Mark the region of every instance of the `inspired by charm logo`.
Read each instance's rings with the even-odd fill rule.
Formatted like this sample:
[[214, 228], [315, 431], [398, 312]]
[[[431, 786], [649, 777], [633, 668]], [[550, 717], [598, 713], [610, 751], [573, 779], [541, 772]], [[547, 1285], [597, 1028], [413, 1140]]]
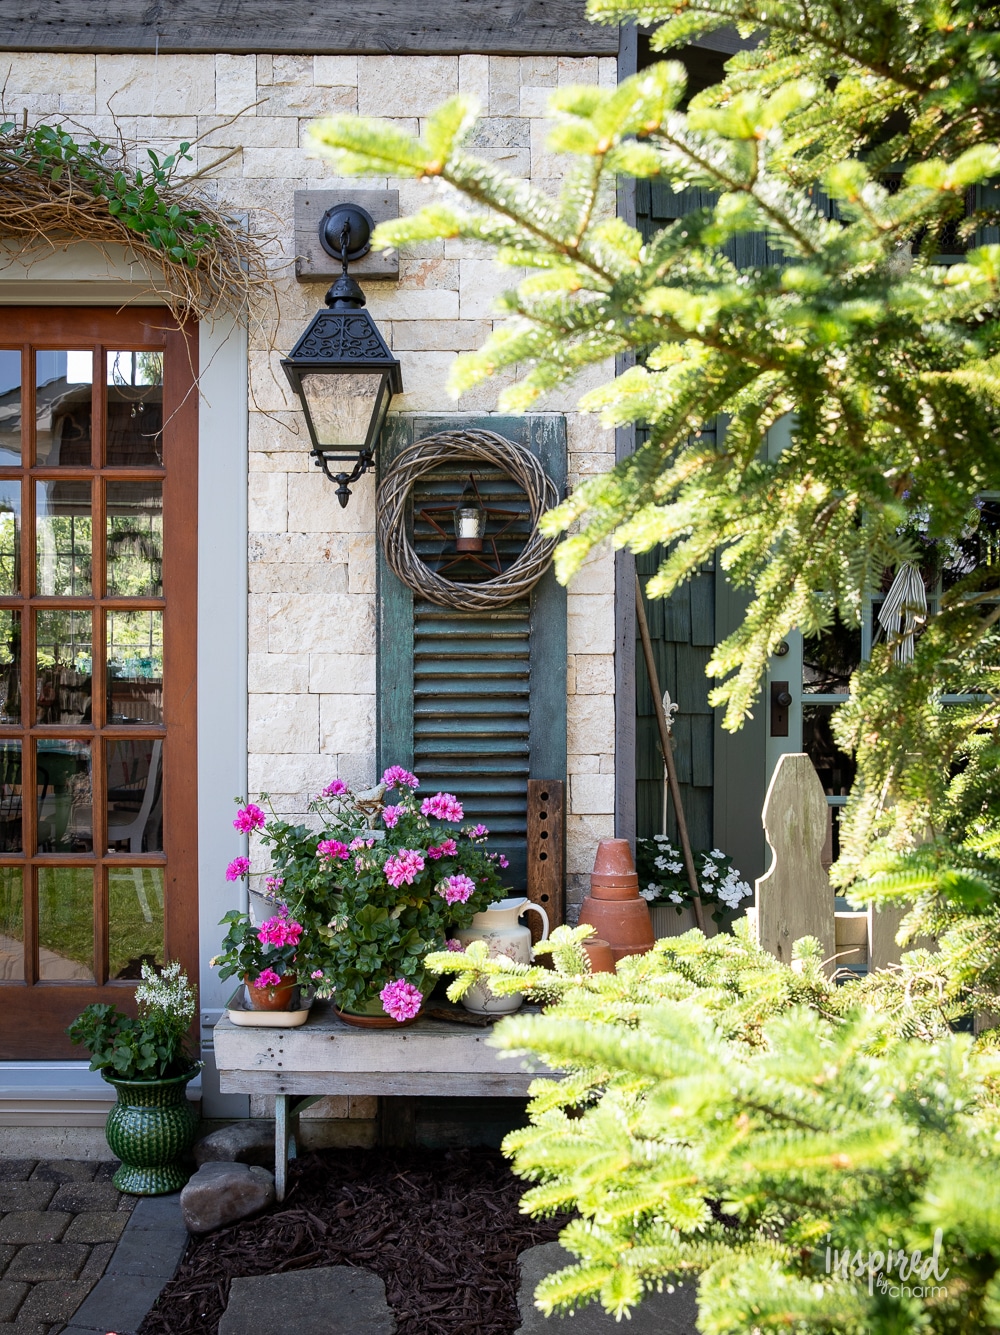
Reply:
[[878, 1290], [883, 1295], [894, 1298], [902, 1297], [931, 1298], [943, 1296], [945, 1291], [941, 1284], [950, 1272], [950, 1268], [941, 1266], [942, 1229], [935, 1231], [932, 1252], [926, 1257], [919, 1248], [908, 1253], [902, 1249], [895, 1249], [889, 1238], [885, 1250], [840, 1250], [829, 1244], [825, 1250], [825, 1265], [826, 1273], [846, 1282], [864, 1280], [871, 1296]]

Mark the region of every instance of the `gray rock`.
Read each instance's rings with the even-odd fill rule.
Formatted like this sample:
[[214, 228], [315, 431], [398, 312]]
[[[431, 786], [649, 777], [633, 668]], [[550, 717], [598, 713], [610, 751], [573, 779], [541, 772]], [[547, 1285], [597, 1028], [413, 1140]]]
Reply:
[[200, 1166], [205, 1163], [219, 1161], [253, 1164], [274, 1170], [274, 1128], [271, 1122], [256, 1119], [235, 1122], [210, 1133], [197, 1142], [193, 1151], [196, 1162]]
[[258, 1213], [275, 1201], [274, 1175], [262, 1167], [217, 1162], [204, 1164], [189, 1181], [180, 1194], [181, 1214], [189, 1233], [204, 1234]]
[[340, 1266], [326, 1267], [252, 1278], [238, 1278], [231, 1281], [229, 1302], [217, 1329], [219, 1335], [284, 1335], [293, 1327], [297, 1335], [395, 1335], [396, 1321], [386, 1301], [384, 1284], [381, 1278], [363, 1269]]
[[[574, 1263], [575, 1258], [556, 1241], [529, 1249], [519, 1256], [521, 1276], [518, 1301], [522, 1322], [515, 1335], [551, 1335], [564, 1330], [573, 1335], [622, 1335], [623, 1323], [619, 1323], [596, 1302], [577, 1310], [573, 1315], [545, 1317], [534, 1305], [534, 1291], [540, 1281], [547, 1275]], [[696, 1283], [676, 1287], [673, 1293], [650, 1293], [631, 1313], [627, 1335], [697, 1335]]]

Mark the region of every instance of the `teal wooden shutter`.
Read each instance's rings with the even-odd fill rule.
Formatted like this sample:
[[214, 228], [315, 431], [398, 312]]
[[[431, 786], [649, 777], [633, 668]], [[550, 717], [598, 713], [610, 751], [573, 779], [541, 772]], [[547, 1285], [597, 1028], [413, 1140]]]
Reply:
[[[488, 613], [452, 611], [415, 596], [388, 568], [380, 548], [377, 567], [377, 748], [379, 771], [396, 762], [416, 771], [423, 791], [451, 790], [463, 799], [467, 817], [491, 828], [491, 844], [510, 859], [509, 882], [521, 889], [526, 883], [525, 847], [528, 778], [564, 779], [566, 768], [566, 596], [550, 569], [528, 597]], [[559, 415], [532, 415], [516, 418], [398, 417], [387, 423], [379, 453], [383, 470], [412, 441], [449, 429], [488, 429], [531, 449], [562, 493], [566, 476], [565, 419]], [[459, 495], [470, 467], [457, 462], [454, 470], [442, 469], [415, 487], [415, 511], [439, 498]], [[490, 483], [496, 505], [524, 508], [514, 484], [496, 474]], [[434, 543], [425, 526], [418, 524], [414, 544], [420, 555], [434, 556]], [[526, 525], [515, 526], [502, 545], [509, 557], [522, 542]]]

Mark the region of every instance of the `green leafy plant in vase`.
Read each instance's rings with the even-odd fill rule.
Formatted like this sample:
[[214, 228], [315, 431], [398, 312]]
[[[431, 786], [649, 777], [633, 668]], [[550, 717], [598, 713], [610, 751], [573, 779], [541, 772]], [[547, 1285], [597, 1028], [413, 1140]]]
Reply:
[[186, 1086], [201, 1070], [191, 1048], [190, 1027], [197, 1008], [196, 993], [178, 962], [166, 964], [160, 973], [148, 963], [142, 965], [142, 980], [135, 990], [136, 1019], [105, 1003], [88, 1006], [67, 1030], [71, 1041], [84, 1047], [91, 1055], [90, 1069], [97, 1070], [116, 1091], [117, 1101], [109, 1114], [105, 1130], [109, 1147], [122, 1162], [112, 1181], [120, 1190], [139, 1195], [156, 1195], [176, 1191], [186, 1183], [191, 1173], [184, 1160], [194, 1141], [198, 1119], [187, 1098]]

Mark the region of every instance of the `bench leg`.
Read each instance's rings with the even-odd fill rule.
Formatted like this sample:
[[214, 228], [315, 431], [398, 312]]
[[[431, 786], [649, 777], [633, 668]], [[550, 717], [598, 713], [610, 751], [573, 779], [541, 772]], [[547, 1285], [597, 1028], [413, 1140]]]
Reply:
[[284, 1201], [286, 1192], [290, 1134], [288, 1098], [287, 1094], [278, 1094], [275, 1098], [275, 1180], [276, 1198], [278, 1202]]

